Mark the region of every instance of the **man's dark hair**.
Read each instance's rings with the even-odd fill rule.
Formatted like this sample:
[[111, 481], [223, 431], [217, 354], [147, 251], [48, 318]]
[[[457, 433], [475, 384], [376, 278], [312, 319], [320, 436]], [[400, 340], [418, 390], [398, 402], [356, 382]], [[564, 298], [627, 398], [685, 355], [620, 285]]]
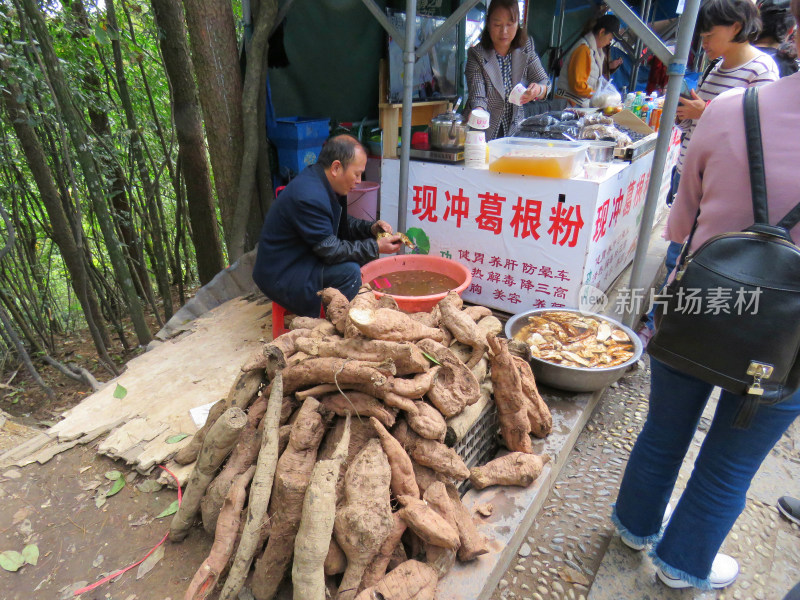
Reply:
[[488, 50], [494, 49], [490, 34], [490, 21], [491, 17], [497, 9], [502, 8], [508, 9], [518, 25], [517, 32], [511, 43], [510, 48], [514, 49], [523, 47], [527, 42], [528, 36], [525, 30], [525, 26], [521, 21], [519, 10], [519, 5], [517, 0], [492, 0], [487, 11], [480, 39], [480, 43], [482, 47]]
[[330, 168], [334, 161], [338, 160], [342, 165], [346, 169], [354, 159], [358, 148], [364, 149], [363, 145], [355, 138], [346, 134], [342, 134], [330, 138], [325, 142], [319, 155], [317, 162], [326, 169]]
[[698, 16], [698, 30], [702, 33], [709, 32], [714, 26], [730, 26], [737, 23], [741, 24], [741, 28], [732, 41], [738, 43], [752, 42], [756, 40], [761, 30], [761, 20], [756, 7], [751, 0], [708, 0], [702, 4]]
[[605, 14], [597, 19], [592, 29], [592, 33], [598, 34], [601, 30], [605, 30], [608, 33], [619, 34], [620, 22], [619, 18], [611, 14]]
[[795, 21], [790, 9], [789, 1], [785, 0], [763, 0], [758, 3], [758, 7], [762, 23], [760, 38], [770, 37], [779, 43], [783, 43], [787, 38], [789, 31], [793, 28]]

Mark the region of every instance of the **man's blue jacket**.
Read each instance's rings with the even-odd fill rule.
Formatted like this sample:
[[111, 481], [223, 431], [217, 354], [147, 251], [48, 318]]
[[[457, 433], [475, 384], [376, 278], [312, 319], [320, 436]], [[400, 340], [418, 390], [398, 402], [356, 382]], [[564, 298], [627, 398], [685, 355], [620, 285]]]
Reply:
[[336, 194], [328, 181], [322, 165], [316, 164], [306, 168], [286, 186], [268, 212], [262, 228], [253, 275], [253, 279], [266, 296], [297, 315], [317, 317], [320, 313], [321, 301], [317, 294], [322, 287], [323, 266], [352, 261], [362, 265], [379, 256], [377, 241], [372, 236], [370, 229], [373, 223], [347, 215], [347, 197]]

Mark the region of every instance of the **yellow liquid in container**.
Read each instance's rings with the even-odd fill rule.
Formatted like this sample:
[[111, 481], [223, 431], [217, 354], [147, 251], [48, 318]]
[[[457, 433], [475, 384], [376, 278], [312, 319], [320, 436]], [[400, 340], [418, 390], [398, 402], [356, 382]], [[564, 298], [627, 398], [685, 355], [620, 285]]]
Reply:
[[489, 165], [489, 171], [555, 178], [570, 178], [572, 168], [573, 156], [556, 157], [548, 156], [523, 156], [510, 154], [498, 158]]

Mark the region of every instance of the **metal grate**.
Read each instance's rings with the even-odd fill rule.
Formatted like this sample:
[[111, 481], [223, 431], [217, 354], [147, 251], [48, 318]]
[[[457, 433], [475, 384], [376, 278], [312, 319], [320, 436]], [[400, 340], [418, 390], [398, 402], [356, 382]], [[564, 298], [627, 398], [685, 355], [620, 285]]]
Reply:
[[[461, 441], [457, 442], [453, 448], [463, 460], [469, 469], [484, 464], [493, 458], [499, 446], [498, 437], [499, 426], [497, 412], [494, 402], [489, 402], [479, 417]], [[461, 497], [470, 489], [471, 485], [468, 478], [457, 485]]]

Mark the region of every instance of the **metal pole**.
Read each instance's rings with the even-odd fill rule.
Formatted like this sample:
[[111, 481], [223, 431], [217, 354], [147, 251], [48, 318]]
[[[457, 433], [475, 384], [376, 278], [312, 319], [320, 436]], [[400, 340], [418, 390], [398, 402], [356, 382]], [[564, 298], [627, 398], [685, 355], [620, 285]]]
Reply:
[[406, 0], [406, 18], [403, 81], [403, 101], [401, 137], [402, 141], [401, 148], [399, 182], [398, 230], [402, 232], [406, 231], [407, 204], [408, 198], [408, 177], [409, 169], [413, 92], [415, 55], [416, 23], [416, 10], [417, 4], [416, 0]]
[[[635, 46], [630, 81], [630, 91], [635, 92], [637, 83], [643, 45], [641, 38], [637, 38]], [[644, 0], [642, 7], [642, 19], [646, 25], [649, 23], [650, 15], [650, 0]]]
[[606, 4], [612, 9], [617, 17], [626, 24], [666, 66], [672, 62], [673, 55], [662, 41], [639, 17], [623, 0], [606, 0]]
[[[639, 233], [639, 237], [631, 272], [629, 287], [631, 291], [649, 289], [651, 283], [646, 281], [644, 267], [648, 248], [647, 244], [651, 233], [664, 171], [664, 167], [683, 78], [685, 71], [699, 8], [701, 0], [686, 0], [684, 11], [679, 24], [674, 58], [668, 66], [668, 82], [659, 131], [655, 148], [652, 168]], [[631, 301], [625, 308], [624, 322], [628, 327], [633, 327], [638, 311]]]
[[394, 26], [380, 7], [376, 4], [375, 0], [361, 0], [365, 6], [393, 40], [401, 47], [405, 47], [405, 41], [402, 34]]
[[438, 27], [430, 35], [420, 46], [415, 52], [417, 58], [420, 58], [429, 52], [433, 46], [441, 40], [447, 32], [454, 27], [465, 18], [467, 14], [481, 0], [467, 0], [462, 4]]

